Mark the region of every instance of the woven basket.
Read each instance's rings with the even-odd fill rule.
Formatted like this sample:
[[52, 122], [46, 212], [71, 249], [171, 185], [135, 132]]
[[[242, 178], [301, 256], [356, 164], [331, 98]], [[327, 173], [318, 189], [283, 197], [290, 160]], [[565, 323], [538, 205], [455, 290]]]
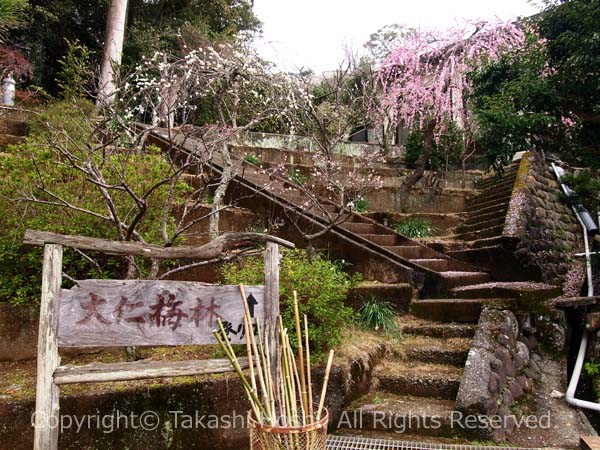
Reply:
[[326, 409], [322, 418], [317, 422], [308, 425], [296, 427], [290, 427], [270, 426], [259, 423], [252, 418], [250, 413], [248, 416], [250, 432], [250, 450], [326, 450], [328, 415]]

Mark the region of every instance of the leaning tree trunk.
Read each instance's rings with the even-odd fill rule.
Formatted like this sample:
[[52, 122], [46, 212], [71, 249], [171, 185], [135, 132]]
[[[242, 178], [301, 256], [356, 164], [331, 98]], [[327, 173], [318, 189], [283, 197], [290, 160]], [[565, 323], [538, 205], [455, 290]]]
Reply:
[[225, 195], [231, 181], [235, 176], [235, 172], [227, 144], [223, 144], [220, 151], [222, 159], [223, 170], [221, 179], [214, 195], [209, 224], [209, 238], [212, 240], [216, 239], [219, 235], [220, 210], [222, 209]]
[[113, 103], [116, 89], [114, 82], [114, 67], [120, 65], [121, 61], [124, 39], [125, 25], [126, 21], [128, 0], [112, 0], [108, 10], [105, 35], [105, 39], [100, 77], [98, 91], [97, 105]]
[[403, 203], [404, 203], [415, 184], [423, 178], [427, 164], [432, 156], [434, 139], [434, 133], [437, 122], [435, 120], [427, 121], [424, 131], [424, 144], [423, 151], [415, 163], [415, 170], [404, 179], [399, 189]]

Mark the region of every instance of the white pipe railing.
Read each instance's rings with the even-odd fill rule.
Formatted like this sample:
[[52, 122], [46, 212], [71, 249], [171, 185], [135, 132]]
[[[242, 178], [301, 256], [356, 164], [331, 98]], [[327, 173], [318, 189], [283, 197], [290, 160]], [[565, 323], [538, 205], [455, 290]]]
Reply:
[[[584, 362], [588, 343], [589, 335], [587, 328], [583, 333], [577, 357], [565, 396], [567, 403], [576, 407], [589, 409], [600, 412], [600, 404], [575, 398], [576, 392]], [[593, 277], [591, 261], [591, 255], [589, 243], [588, 230], [577, 208], [573, 206], [573, 210], [582, 228], [584, 240], [585, 253], [581, 255], [585, 257], [587, 282], [588, 288], [587, 293], [589, 298], [594, 296]], [[556, 166], [553, 162], [551, 165], [555, 175], [564, 193], [568, 196], [569, 192], [566, 186], [560, 182], [561, 176], [558, 171]]]

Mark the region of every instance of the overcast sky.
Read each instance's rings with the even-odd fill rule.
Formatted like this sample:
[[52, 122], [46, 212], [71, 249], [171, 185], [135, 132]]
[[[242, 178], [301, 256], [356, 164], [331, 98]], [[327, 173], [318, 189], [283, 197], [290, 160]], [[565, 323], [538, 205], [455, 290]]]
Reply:
[[300, 68], [311, 68], [317, 72], [334, 69], [343, 58], [343, 49], [344, 45], [357, 49], [369, 40], [369, 36], [385, 25], [394, 24], [405, 24], [412, 27], [427, 27], [448, 28], [462, 19], [481, 19], [498, 17], [502, 19], [508, 19], [538, 12], [539, 8], [527, 0], [255, 0], [254, 12], [263, 23], [263, 37], [257, 44], [262, 56], [278, 64], [283, 70], [294, 70]]

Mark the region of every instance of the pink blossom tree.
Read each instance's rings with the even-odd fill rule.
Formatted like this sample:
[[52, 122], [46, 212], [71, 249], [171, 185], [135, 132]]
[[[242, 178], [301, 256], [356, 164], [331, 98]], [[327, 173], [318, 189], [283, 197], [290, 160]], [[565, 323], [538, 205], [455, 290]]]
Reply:
[[393, 49], [382, 62], [379, 71], [379, 82], [382, 94], [377, 105], [372, 110], [380, 123], [390, 122], [394, 125], [400, 124], [410, 130], [417, 128], [424, 133], [424, 149], [416, 163], [416, 170], [404, 180], [401, 189], [406, 194], [423, 177], [426, 165], [431, 157], [433, 145], [447, 130], [450, 123], [455, 121], [463, 131], [464, 141], [463, 162], [472, 146], [473, 119], [469, 107], [469, 94], [472, 89], [468, 74], [474, 67], [498, 58], [510, 49], [524, 44], [525, 36], [523, 30], [512, 22], [478, 22], [443, 31], [421, 29], [399, 34]]

